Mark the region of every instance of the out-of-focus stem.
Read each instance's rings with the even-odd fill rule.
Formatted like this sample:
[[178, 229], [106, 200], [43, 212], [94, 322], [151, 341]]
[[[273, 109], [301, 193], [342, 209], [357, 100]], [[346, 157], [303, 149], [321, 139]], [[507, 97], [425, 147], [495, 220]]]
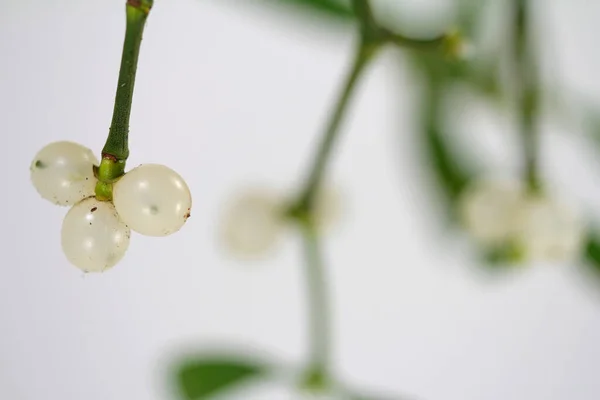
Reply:
[[529, 189], [534, 192], [539, 190], [541, 185], [539, 173], [539, 124], [538, 117], [540, 109], [540, 95], [538, 71], [534, 46], [532, 45], [531, 24], [529, 9], [530, 5], [527, 0], [514, 0], [513, 40], [515, 83], [517, 100], [519, 127], [522, 140], [523, 164], [523, 178]]
[[356, 53], [351, 67], [347, 75], [341, 91], [314, 157], [298, 201], [298, 207], [308, 210], [312, 208], [315, 195], [324, 176], [332, 151], [336, 144], [341, 131], [340, 126], [349, 104], [351, 97], [354, 92], [360, 77], [371, 59], [375, 49], [369, 46], [361, 45]]
[[330, 348], [331, 341], [330, 326], [330, 303], [321, 250], [317, 231], [312, 224], [306, 223], [301, 225], [306, 268], [305, 267], [306, 285], [308, 300], [309, 322], [310, 370], [313, 375], [313, 379], [319, 379], [328, 376], [329, 361], [331, 353]]

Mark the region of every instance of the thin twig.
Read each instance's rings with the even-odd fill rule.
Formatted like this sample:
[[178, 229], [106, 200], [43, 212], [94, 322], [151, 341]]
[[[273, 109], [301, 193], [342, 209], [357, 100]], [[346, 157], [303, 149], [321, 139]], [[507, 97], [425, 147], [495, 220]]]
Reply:
[[364, 71], [371, 57], [371, 52], [369, 48], [361, 45], [356, 53], [354, 60], [345, 80], [344, 84], [320, 143], [299, 198], [298, 206], [307, 210], [311, 208], [316, 193], [322, 180], [333, 149], [339, 136], [341, 123], [349, 104], [352, 95], [357, 85], [358, 80]]
[[326, 126], [297, 200], [290, 209], [290, 213], [298, 222], [301, 229], [304, 247], [309, 316], [310, 360], [306, 384], [321, 384], [328, 379], [328, 366], [330, 354], [330, 314], [328, 294], [319, 239], [314, 219], [314, 201], [319, 189], [335, 146], [339, 140], [341, 125], [359, 81], [376, 52], [382, 46], [395, 40], [397, 44], [426, 47], [437, 46], [442, 39], [438, 38], [424, 41], [408, 39], [398, 35], [394, 35], [389, 31], [378, 26], [375, 20], [368, 0], [353, 0], [354, 11], [359, 20], [360, 41], [329, 120]]
[[302, 236], [305, 259], [306, 269], [305, 273], [306, 279], [307, 296], [309, 300], [309, 316], [310, 320], [309, 329], [311, 360], [311, 368], [325, 376], [328, 368], [330, 353], [330, 315], [329, 302], [326, 279], [324, 275], [324, 268], [321, 249], [317, 231], [312, 224], [302, 224]]
[[372, 10], [369, 0], [353, 0], [352, 3], [354, 11], [359, 21], [363, 25], [375, 25], [375, 21]]
[[540, 190], [539, 163], [539, 129], [538, 117], [540, 105], [539, 100], [540, 95], [539, 88], [538, 74], [534, 51], [531, 41], [531, 24], [527, 0], [514, 0], [514, 8], [513, 33], [514, 69], [516, 85], [517, 104], [519, 112], [519, 128], [521, 132], [524, 167], [524, 180], [530, 190], [535, 191]]
[[[314, 198], [319, 189], [334, 147], [341, 131], [341, 123], [347, 110], [352, 96], [361, 77], [378, 46], [365, 38], [365, 31], [361, 28], [361, 39], [350, 68], [347, 74], [330, 119], [327, 124], [310, 167], [309, 172], [296, 203], [292, 207], [292, 214], [296, 216], [302, 232], [305, 256], [306, 284], [309, 307], [310, 366], [308, 372], [308, 379], [315, 379], [323, 385], [323, 381], [328, 379], [328, 365], [330, 354], [330, 325], [329, 304], [324, 269], [318, 235], [314, 219]], [[362, 15], [365, 19], [370, 13], [366, 0], [356, 0], [354, 5], [363, 4], [368, 8], [356, 9], [357, 14]]]
[[153, 1], [149, 0], [139, 0], [134, 2], [129, 0], [126, 6], [127, 24], [117, 87], [112, 121], [107, 139], [102, 154], [111, 157], [118, 161], [125, 161], [129, 156], [128, 142], [129, 124], [140, 48], [146, 20]]

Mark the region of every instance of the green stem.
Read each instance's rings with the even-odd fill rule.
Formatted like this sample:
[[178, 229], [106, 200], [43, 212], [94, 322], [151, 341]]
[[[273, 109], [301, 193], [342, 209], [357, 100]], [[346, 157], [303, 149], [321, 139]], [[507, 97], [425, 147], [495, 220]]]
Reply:
[[528, 11], [528, 5], [526, 0], [514, 0], [514, 46], [515, 77], [517, 92], [517, 103], [519, 115], [519, 127], [522, 140], [522, 146], [524, 167], [523, 178], [531, 192], [539, 191], [541, 184], [539, 173], [539, 130], [538, 117], [540, 106], [540, 99], [538, 74], [533, 46], [531, 45], [530, 26]]
[[377, 27], [369, 0], [352, 0], [352, 4], [354, 12], [363, 28], [363, 35], [364, 33], [364, 28], [373, 28]]
[[340, 131], [340, 126], [350, 101], [352, 95], [360, 78], [376, 52], [381, 46], [389, 42], [404, 46], [423, 48], [437, 47], [445, 41], [446, 35], [429, 40], [419, 40], [407, 38], [380, 27], [374, 19], [369, 0], [353, 0], [354, 11], [360, 21], [360, 43], [342, 89], [328, 123], [302, 190], [296, 208], [305, 212], [312, 208], [315, 195], [318, 190]]
[[118, 161], [125, 161], [129, 155], [128, 143], [129, 123], [139, 54], [145, 23], [154, 0], [128, 0], [126, 7], [126, 30], [114, 107], [113, 115], [108, 137], [102, 152], [105, 156], [111, 156]]
[[299, 198], [297, 206], [303, 210], [308, 210], [312, 208], [315, 195], [323, 178], [324, 173], [340, 132], [340, 126], [358, 81], [372, 57], [375, 51], [374, 47], [362, 42], [355, 56], [354, 60], [345, 80], [343, 87], [321, 140], [316, 154], [313, 160], [307, 177]]
[[354, 0], [355, 11], [361, 20], [361, 40], [332, 113], [312, 162], [310, 169], [297, 201], [290, 210], [290, 215], [296, 219], [301, 229], [306, 261], [306, 288], [308, 296], [310, 364], [302, 386], [317, 389], [322, 389], [327, 385], [330, 350], [330, 324], [329, 305], [321, 251], [314, 219], [314, 198], [319, 188], [334, 147], [341, 131], [340, 126], [358, 82], [370, 61], [381, 43], [370, 40], [365, 29], [366, 19], [371, 18], [367, 0]]
[[98, 181], [95, 192], [97, 199], [107, 201], [112, 200], [112, 184], [124, 174], [126, 161], [129, 155], [128, 141], [129, 125], [139, 53], [146, 20], [153, 4], [153, 0], [128, 0], [126, 4], [126, 29], [112, 120], [107, 139], [102, 151], [102, 160], [96, 174]]
[[305, 384], [317, 388], [325, 386], [328, 374], [330, 352], [330, 314], [329, 301], [321, 249], [317, 231], [311, 222], [301, 224], [306, 267], [305, 271], [307, 296], [309, 301], [308, 307], [309, 315], [310, 360], [309, 375]]
[[[327, 385], [330, 350], [330, 313], [324, 269], [318, 234], [314, 219], [314, 200], [322, 182], [327, 166], [341, 131], [340, 127], [358, 83], [377, 50], [390, 41], [391, 33], [377, 25], [368, 0], [353, 0], [354, 11], [360, 21], [360, 42], [330, 118], [327, 124], [301, 191], [296, 203], [289, 210], [290, 216], [297, 220], [302, 232], [306, 262], [306, 283], [309, 313], [310, 363], [304, 383], [305, 387], [322, 388]], [[402, 38], [407, 43], [425, 45], [438, 44], [439, 39], [424, 42]]]

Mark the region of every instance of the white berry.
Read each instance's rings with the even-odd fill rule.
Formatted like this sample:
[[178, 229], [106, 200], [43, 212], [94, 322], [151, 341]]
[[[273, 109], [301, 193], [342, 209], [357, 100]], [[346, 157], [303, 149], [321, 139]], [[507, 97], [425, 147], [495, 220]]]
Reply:
[[113, 198], [114, 204], [122, 220], [133, 230], [141, 234], [149, 236], [166, 236], [179, 230], [184, 224], [190, 215], [191, 205], [191, 193], [183, 178], [174, 171], [166, 166], [155, 164], [144, 164], [128, 172], [113, 185]]
[[62, 248], [68, 260], [77, 267], [86, 272], [101, 272], [112, 267], [122, 259], [129, 245], [130, 235], [130, 230], [119, 217], [112, 203], [98, 200], [93, 196], [78, 203], [70, 209], [63, 221], [61, 236]]
[[220, 229], [220, 234], [224, 247], [236, 256], [243, 258], [254, 258], [263, 256], [272, 251], [276, 244], [284, 225], [283, 216], [283, 202], [280, 196], [268, 190], [254, 188], [238, 194], [226, 208]]
[[462, 194], [459, 204], [459, 212], [462, 223], [475, 240], [485, 245], [500, 245], [513, 237], [519, 217], [517, 213], [522, 205], [523, 197], [523, 192], [520, 184], [515, 181], [488, 180], [490, 181], [477, 181]]
[[52, 143], [41, 149], [35, 157], [30, 167], [32, 184], [43, 198], [61, 206], [72, 205], [83, 199], [94, 195], [95, 186], [97, 181], [93, 173], [93, 166], [99, 163], [91, 150], [77, 143], [62, 141]]
[[553, 262], [569, 262], [575, 260], [580, 254], [585, 236], [585, 228], [582, 217], [575, 208], [571, 208], [566, 204], [543, 196], [531, 196], [523, 204], [520, 210], [518, 219], [519, 223], [516, 235], [517, 241], [530, 261]]

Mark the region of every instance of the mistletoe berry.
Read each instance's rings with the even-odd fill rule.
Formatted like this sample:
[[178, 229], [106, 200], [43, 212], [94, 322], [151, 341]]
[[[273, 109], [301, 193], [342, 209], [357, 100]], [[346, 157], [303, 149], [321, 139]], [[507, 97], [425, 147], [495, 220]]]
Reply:
[[125, 223], [133, 230], [141, 234], [151, 236], [164, 236], [169, 235], [177, 231], [183, 226], [190, 214], [192, 200], [190, 191], [186, 183], [181, 176], [171, 169], [165, 166], [156, 164], [144, 164], [130, 171], [114, 184], [113, 195], [113, 200], [117, 211]]
[[73, 205], [84, 198], [93, 196], [97, 180], [94, 175], [94, 166], [99, 163], [91, 150], [79, 144], [66, 141], [61, 141], [47, 145], [37, 153], [31, 165], [31, 179], [35, 188], [42, 197], [58, 205], [65, 206]]
[[102, 272], [112, 267], [122, 259], [129, 246], [130, 236], [130, 230], [119, 217], [113, 204], [90, 197], [78, 203], [70, 209], [64, 219], [61, 234], [61, 241], [63, 252], [71, 263], [85, 272]]

